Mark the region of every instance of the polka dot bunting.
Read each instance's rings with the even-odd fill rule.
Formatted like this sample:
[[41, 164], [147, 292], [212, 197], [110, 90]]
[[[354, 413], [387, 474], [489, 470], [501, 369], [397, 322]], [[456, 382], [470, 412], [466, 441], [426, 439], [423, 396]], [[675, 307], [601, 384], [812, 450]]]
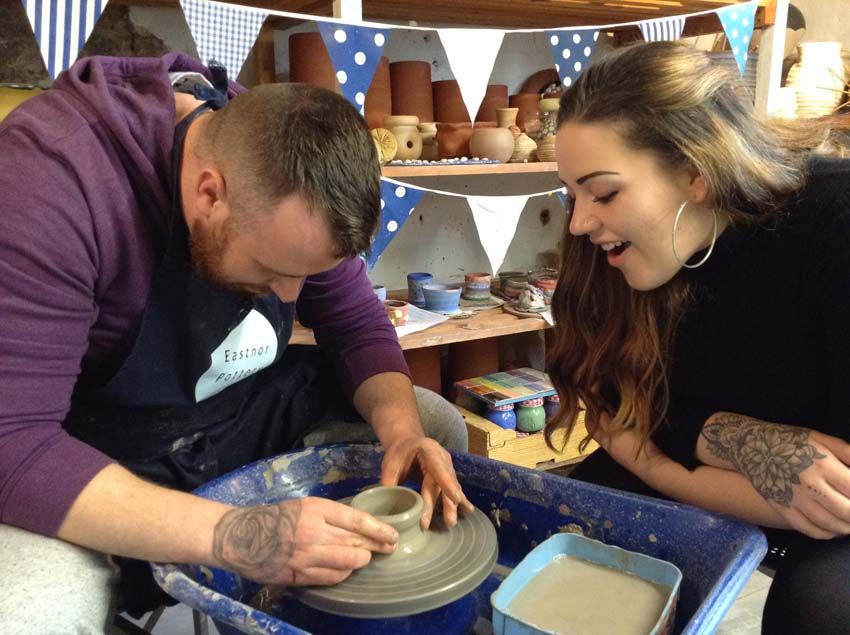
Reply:
[[381, 29], [357, 25], [318, 21], [317, 24], [336, 72], [336, 77], [345, 97], [362, 113], [366, 95], [381, 57], [389, 29]]
[[570, 87], [589, 63], [599, 33], [598, 29], [560, 29], [558, 30], [546, 30], [545, 34], [561, 81], [565, 88]]
[[749, 46], [753, 31], [758, 0], [754, 0], [747, 3], [730, 5], [716, 11], [724, 30], [742, 76], [746, 68]]
[[389, 244], [397, 234], [424, 194], [423, 190], [411, 187], [404, 187], [388, 181], [381, 180], [381, 215], [378, 231], [366, 258], [369, 269], [373, 268]]

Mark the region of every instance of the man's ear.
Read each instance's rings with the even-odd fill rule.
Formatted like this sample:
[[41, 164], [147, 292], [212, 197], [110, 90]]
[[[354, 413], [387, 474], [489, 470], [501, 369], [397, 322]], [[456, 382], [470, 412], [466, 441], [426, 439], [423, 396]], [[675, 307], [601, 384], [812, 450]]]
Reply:
[[202, 222], [212, 222], [217, 224], [226, 220], [230, 213], [230, 207], [228, 202], [226, 182], [223, 174], [217, 169], [209, 167], [203, 169], [199, 172], [195, 194], [197, 203], [196, 207], [197, 215]]

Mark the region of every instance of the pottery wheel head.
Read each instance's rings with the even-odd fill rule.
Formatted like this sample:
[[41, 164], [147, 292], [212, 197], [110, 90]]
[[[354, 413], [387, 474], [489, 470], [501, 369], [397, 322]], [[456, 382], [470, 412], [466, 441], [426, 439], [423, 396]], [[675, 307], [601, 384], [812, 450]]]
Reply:
[[397, 528], [400, 536], [398, 549], [392, 554], [373, 554], [371, 562], [339, 584], [329, 587], [306, 587], [299, 594], [299, 599], [309, 606], [332, 614], [362, 618], [384, 618], [406, 616], [435, 609], [459, 599], [479, 586], [491, 572], [498, 554], [496, 531], [488, 517], [477, 508], [471, 514], [459, 515], [458, 524], [450, 529], [436, 513], [429, 529], [423, 532], [418, 526], [423, 507], [421, 496], [410, 488], [381, 486], [363, 491], [349, 501], [352, 506], [372, 514]]

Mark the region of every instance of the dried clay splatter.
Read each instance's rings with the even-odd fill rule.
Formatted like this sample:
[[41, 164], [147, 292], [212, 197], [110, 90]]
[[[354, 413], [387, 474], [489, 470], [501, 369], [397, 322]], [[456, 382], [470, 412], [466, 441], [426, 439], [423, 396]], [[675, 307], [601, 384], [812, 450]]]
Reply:
[[580, 535], [584, 536], [584, 531], [582, 527], [575, 523], [568, 523], [570, 524], [559, 526], [558, 528], [561, 533], [571, 533]]
[[347, 472], [335, 467], [331, 467], [323, 478], [322, 483], [327, 485], [328, 484], [335, 483], [347, 479]]

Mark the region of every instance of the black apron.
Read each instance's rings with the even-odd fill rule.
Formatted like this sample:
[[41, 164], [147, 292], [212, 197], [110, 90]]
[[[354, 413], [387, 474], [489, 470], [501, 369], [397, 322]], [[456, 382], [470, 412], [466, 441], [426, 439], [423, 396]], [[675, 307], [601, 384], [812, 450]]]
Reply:
[[[71, 409], [63, 424], [69, 433], [110, 456], [135, 473], [160, 484], [187, 491], [247, 463], [296, 447], [305, 433], [318, 422], [332, 404], [339, 406], [341, 395], [331, 364], [313, 347], [287, 347], [294, 318], [294, 303], [283, 304], [274, 294], [259, 298], [246, 298], [199, 277], [189, 258], [188, 233], [179, 197], [180, 161], [186, 132], [191, 122], [216, 103], [208, 101], [182, 120], [174, 130], [172, 214], [166, 251], [155, 275], [136, 341], [126, 361], [106, 384], [88, 392], [74, 389]], [[115, 558], [122, 571], [120, 586], [121, 608], [136, 617], [164, 603], [174, 603], [153, 581], [148, 563], [126, 558]]]

